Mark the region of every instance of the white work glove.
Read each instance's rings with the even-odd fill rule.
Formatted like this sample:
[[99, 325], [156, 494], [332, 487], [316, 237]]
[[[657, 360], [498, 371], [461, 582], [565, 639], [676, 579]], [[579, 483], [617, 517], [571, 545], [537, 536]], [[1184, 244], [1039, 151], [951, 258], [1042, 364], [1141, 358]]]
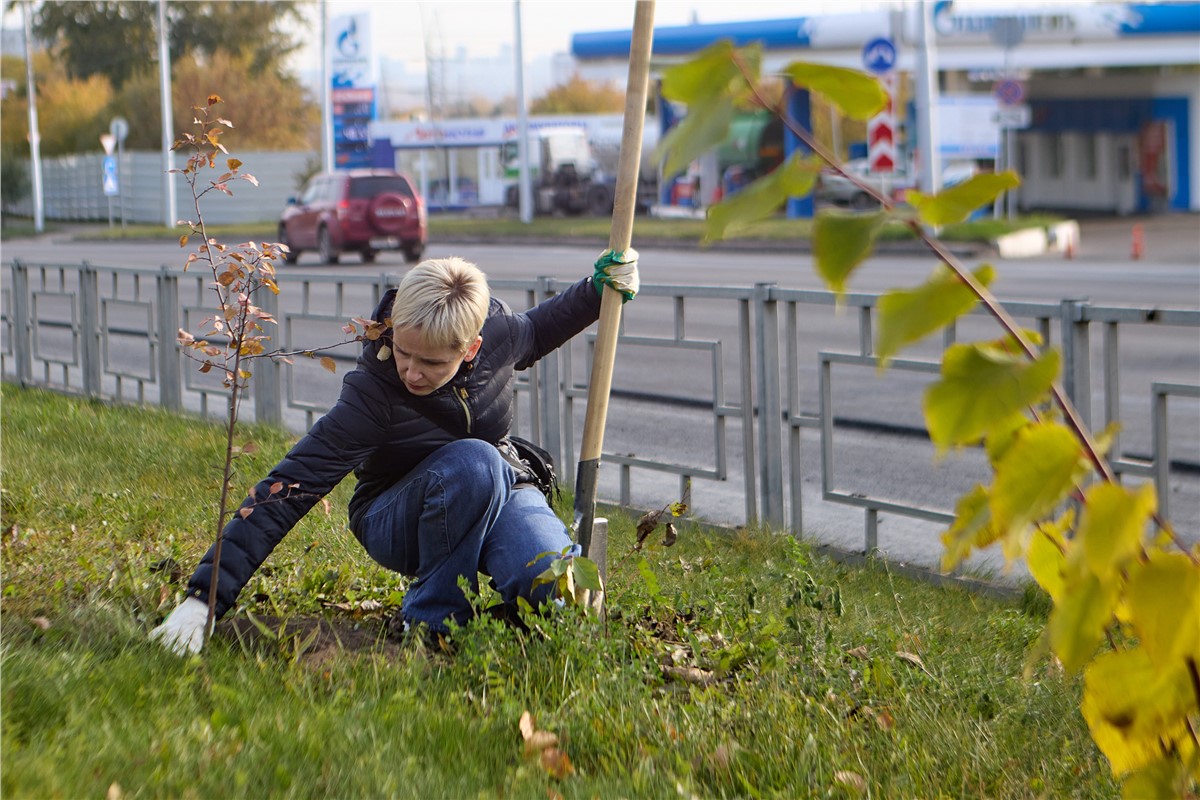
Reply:
[[203, 646], [208, 613], [208, 607], [206, 603], [194, 597], [188, 597], [177, 607], [168, 616], [160, 625], [151, 631], [150, 638], [159, 642], [180, 657], [199, 653]]
[[639, 277], [637, 265], [638, 253], [632, 247], [621, 253], [615, 253], [611, 250], [604, 251], [594, 264], [593, 282], [598, 292], [602, 292], [602, 285], [607, 284], [621, 293], [626, 301], [633, 299], [639, 288]]

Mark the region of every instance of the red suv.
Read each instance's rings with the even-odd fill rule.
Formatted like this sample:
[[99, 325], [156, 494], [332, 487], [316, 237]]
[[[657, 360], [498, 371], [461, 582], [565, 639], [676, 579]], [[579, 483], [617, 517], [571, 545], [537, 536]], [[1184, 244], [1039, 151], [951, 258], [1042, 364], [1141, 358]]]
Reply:
[[427, 244], [427, 222], [425, 204], [411, 181], [399, 172], [383, 169], [356, 169], [339, 172], [318, 174], [311, 178], [298, 198], [291, 198], [280, 219], [278, 239], [291, 249], [285, 261], [293, 265], [304, 250], [316, 250], [323, 263], [336, 264], [342, 252], [357, 251], [365, 263], [372, 263], [381, 249], [401, 249], [407, 261], [414, 262], [421, 258]]

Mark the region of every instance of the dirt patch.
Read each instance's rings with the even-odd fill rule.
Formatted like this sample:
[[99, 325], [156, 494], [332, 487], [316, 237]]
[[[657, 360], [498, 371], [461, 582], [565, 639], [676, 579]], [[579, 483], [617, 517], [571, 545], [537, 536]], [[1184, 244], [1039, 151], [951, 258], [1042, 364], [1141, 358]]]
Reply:
[[240, 643], [250, 648], [296, 655], [299, 650], [299, 660], [315, 669], [341, 654], [379, 654], [390, 660], [398, 658], [402, 649], [400, 642], [388, 636], [386, 620], [376, 619], [356, 619], [307, 616], [292, 616], [285, 618], [274, 617], [236, 618], [222, 620], [216, 626], [214, 635]]

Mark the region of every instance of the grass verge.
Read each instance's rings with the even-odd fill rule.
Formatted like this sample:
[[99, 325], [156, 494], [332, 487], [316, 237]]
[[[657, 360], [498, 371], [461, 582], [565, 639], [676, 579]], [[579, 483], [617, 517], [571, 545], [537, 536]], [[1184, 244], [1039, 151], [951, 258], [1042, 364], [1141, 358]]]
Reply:
[[[236, 638], [227, 625], [201, 657], [181, 661], [147, 640], [146, 633], [175, 603], [186, 574], [208, 544], [217, 489], [221, 431], [206, 422], [144, 409], [117, 407], [3, 386], [3, 664], [0, 793], [11, 798], [108, 796], [139, 797], [857, 797], [1116, 797], [1117, 790], [1078, 713], [1079, 682], [1038, 661], [1023, 679], [1025, 658], [1045, 622], [1046, 605], [1034, 594], [1021, 603], [996, 601], [902, 579], [881, 565], [852, 570], [816, 557], [792, 538], [753, 531], [718, 536], [684, 524], [673, 548], [655, 538], [633, 553], [635, 518], [613, 514], [607, 621], [563, 609], [536, 619], [528, 636], [482, 618], [455, 633], [453, 655], [393, 643], [381, 635], [384, 616], [398, 604], [406, 583], [371, 563], [345, 528], [346, 487], [339, 487], [331, 515], [313, 511], [273, 554], [230, 615], [242, 623], [267, 615], [285, 620], [271, 635]], [[239, 482], [249, 485], [285, 452], [291, 437], [273, 429], [248, 430], [261, 449], [239, 463]], [[517, 720], [530, 710], [539, 729], [554, 732], [572, 767], [525, 755]], [[315, 619], [340, 638], [309, 636]]]
[[[467, 238], [502, 241], [561, 239], [593, 239], [601, 248], [607, 240], [612, 220], [600, 217], [538, 217], [526, 226], [513, 216], [483, 217], [435, 214], [429, 218], [429, 241]], [[999, 236], [1022, 228], [1043, 226], [1059, 220], [1056, 216], [1034, 215], [1015, 220], [984, 219], [945, 226], [939, 234], [943, 241], [987, 244]], [[694, 245], [703, 239], [705, 222], [701, 220], [638, 217], [635, 239]], [[727, 238], [731, 240], [777, 242], [803, 242], [811, 237], [812, 220], [777, 217], [752, 224]], [[152, 238], [176, 238], [187, 230], [182, 227], [169, 229], [163, 226], [137, 224], [119, 228], [96, 227], [87, 235], [102, 240], [132, 240]], [[209, 234], [227, 241], [274, 241], [279, 237], [273, 221], [208, 227]], [[915, 240], [915, 235], [900, 223], [889, 223], [880, 235], [884, 241]], [[4, 231], [6, 237], [32, 234], [32, 225], [25, 230], [18, 226]]]

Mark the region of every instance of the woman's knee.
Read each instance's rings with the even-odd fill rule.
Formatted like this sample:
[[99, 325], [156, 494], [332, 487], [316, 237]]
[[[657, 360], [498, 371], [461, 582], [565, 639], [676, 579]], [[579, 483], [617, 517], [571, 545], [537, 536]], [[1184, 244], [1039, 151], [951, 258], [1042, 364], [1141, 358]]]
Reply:
[[445, 479], [466, 480], [472, 485], [478, 485], [482, 482], [497, 482], [511, 484], [512, 476], [512, 469], [502, 457], [496, 447], [485, 441], [474, 439], [461, 439], [445, 445], [437, 451], [436, 465], [431, 468]]

